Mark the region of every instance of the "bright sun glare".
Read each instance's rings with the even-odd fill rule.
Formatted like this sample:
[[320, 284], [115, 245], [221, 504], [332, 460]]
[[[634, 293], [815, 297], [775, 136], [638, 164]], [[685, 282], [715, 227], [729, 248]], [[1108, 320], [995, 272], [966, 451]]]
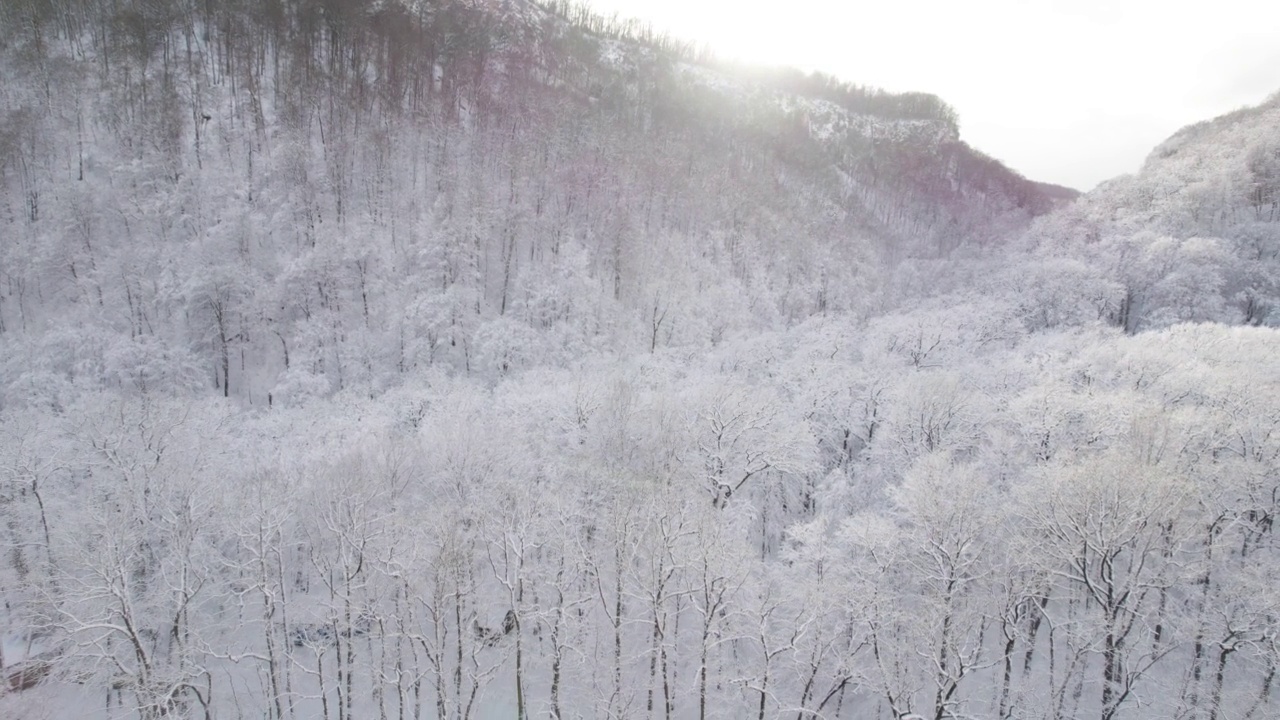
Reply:
[[943, 0], [863, 3], [793, 0], [784, 4], [719, 0], [591, 0], [590, 4], [603, 14], [639, 18], [677, 37], [712, 47], [719, 56], [759, 64], [792, 66], [894, 91], [923, 91], [937, 94], [959, 111], [963, 139], [1032, 178], [1087, 189], [1106, 178], [1135, 171], [1151, 148], [1182, 126], [1262, 100], [1280, 87], [1280, 5], [1252, 0], [1221, 0], [1209, 14], [1200, 2], [1017, 0], [983, 0], [966, 4]]

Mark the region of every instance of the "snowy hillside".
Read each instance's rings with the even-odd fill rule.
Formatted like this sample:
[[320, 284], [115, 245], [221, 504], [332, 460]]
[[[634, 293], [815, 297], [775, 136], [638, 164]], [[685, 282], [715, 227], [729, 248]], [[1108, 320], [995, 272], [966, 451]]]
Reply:
[[633, 24], [602, 19], [573, 6], [508, 0], [118, 0], [16, 0], [0, 4], [0, 642], [0, 718], [530, 719], [625, 718], [1264, 720], [1279, 713], [1280, 337], [1275, 310], [1275, 102], [1185, 131], [1155, 151], [1144, 172], [1084, 195], [1026, 180], [961, 142], [955, 112], [930, 94], [894, 94], [791, 71], [733, 68]]
[[1086, 262], [1097, 283], [1109, 283], [1115, 288], [1114, 319], [1131, 331], [1185, 321], [1209, 321], [1277, 325], [1280, 321], [1280, 94], [1265, 103], [1185, 128], [1154, 149], [1139, 174], [1110, 180], [1068, 207], [1040, 219], [1027, 237], [1037, 255]]

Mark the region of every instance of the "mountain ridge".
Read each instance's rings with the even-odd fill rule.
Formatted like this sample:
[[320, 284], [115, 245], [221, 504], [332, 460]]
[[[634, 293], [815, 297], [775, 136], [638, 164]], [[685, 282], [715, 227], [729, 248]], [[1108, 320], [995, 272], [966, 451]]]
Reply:
[[[799, 322], [808, 316], [872, 305], [882, 266], [912, 257], [942, 257], [966, 243], [988, 245], [1015, 234], [1055, 203], [1039, 187], [959, 141], [954, 111], [932, 95], [891, 94], [787, 70], [740, 76], [707, 65], [688, 46], [566, 6], [511, 2], [386, 2], [283, 0], [264, 4], [151, 2], [111, 8], [88, 2], [8, 4], [3, 47], [14, 75], [3, 110], [8, 133], [0, 141], [5, 206], [17, 233], [5, 259], [10, 289], [0, 296], [0, 324], [34, 330], [69, 323], [92, 327], [104, 346], [158, 341], [183, 363], [211, 363], [220, 392], [258, 404], [281, 394], [305, 356], [308, 377], [340, 388], [349, 381], [343, 340], [358, 331], [404, 354], [359, 361], [365, 378], [440, 362], [469, 373], [480, 328], [491, 323], [523, 338], [560, 325], [566, 358], [586, 347], [619, 349], [717, 341], [726, 333]], [[666, 297], [708, 290], [735, 300], [654, 325]], [[535, 290], [569, 295], [549, 317], [530, 306]], [[204, 257], [210, 272], [183, 270], [183, 257]], [[295, 279], [313, 271], [328, 279], [311, 288]], [[658, 270], [662, 263], [684, 268], [675, 280]], [[140, 254], [137, 237], [162, 239]], [[378, 308], [418, 308], [384, 315]]]

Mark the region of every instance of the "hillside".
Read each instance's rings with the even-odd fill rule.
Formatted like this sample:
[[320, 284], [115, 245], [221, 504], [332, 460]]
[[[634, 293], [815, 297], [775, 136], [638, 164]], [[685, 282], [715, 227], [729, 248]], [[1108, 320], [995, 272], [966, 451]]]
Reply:
[[1129, 332], [1183, 321], [1215, 321], [1252, 324], [1280, 325], [1280, 146], [1280, 95], [1274, 95], [1265, 103], [1184, 128], [1153, 150], [1138, 174], [1110, 180], [1066, 207], [1039, 220], [1026, 238], [1038, 255], [1086, 261], [1097, 280], [1111, 283], [1116, 290], [1108, 313]]
[[[127, 384], [110, 358], [147, 354], [158, 359], [147, 371], [259, 405], [308, 388], [383, 385], [396, 375], [440, 363], [456, 371], [518, 363], [502, 345], [520, 334], [544, 336], [563, 357], [672, 345], [706, 345], [729, 333], [781, 327], [830, 311], [860, 311], [883, 298], [879, 268], [902, 257], [936, 257], [964, 243], [987, 243], [1015, 232], [1053, 203], [1040, 189], [958, 142], [954, 113], [931, 95], [898, 96], [787, 73], [758, 77], [701, 63], [677, 44], [522, 2], [506, 3], [141, 3], [113, 13], [96, 3], [8, 4], [1, 187], [10, 240], [4, 250], [0, 324], [31, 344], [17, 361], [28, 369], [54, 357], [66, 362], [40, 371], [71, 382], [75, 363], [95, 365]], [[672, 297], [710, 299], [674, 308]]]
[[631, 23], [604, 20], [571, 5], [469, 0], [16, 0], [0, 4], [0, 512], [0, 714], [15, 720], [644, 718], [847, 720], [1266, 720], [1279, 708], [1280, 335], [1271, 297], [1277, 218], [1267, 162], [1279, 133], [1274, 102], [1183, 131], [1155, 151], [1143, 171], [1084, 195], [1024, 179], [958, 140], [959, 117], [936, 96], [888, 93], [799, 72], [730, 66]]

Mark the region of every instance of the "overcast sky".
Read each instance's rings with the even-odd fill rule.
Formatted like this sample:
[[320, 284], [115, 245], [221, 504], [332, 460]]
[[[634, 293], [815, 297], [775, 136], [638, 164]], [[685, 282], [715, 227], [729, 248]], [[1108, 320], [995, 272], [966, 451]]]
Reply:
[[1029, 177], [1087, 190], [1108, 177], [1136, 171], [1150, 149], [1182, 126], [1262, 101], [1280, 89], [1280, 0], [770, 0], [588, 0], [600, 12], [644, 19], [676, 36], [710, 45], [721, 57], [825, 72], [853, 82], [899, 91], [915, 90], [936, 93], [959, 111], [963, 139]]

